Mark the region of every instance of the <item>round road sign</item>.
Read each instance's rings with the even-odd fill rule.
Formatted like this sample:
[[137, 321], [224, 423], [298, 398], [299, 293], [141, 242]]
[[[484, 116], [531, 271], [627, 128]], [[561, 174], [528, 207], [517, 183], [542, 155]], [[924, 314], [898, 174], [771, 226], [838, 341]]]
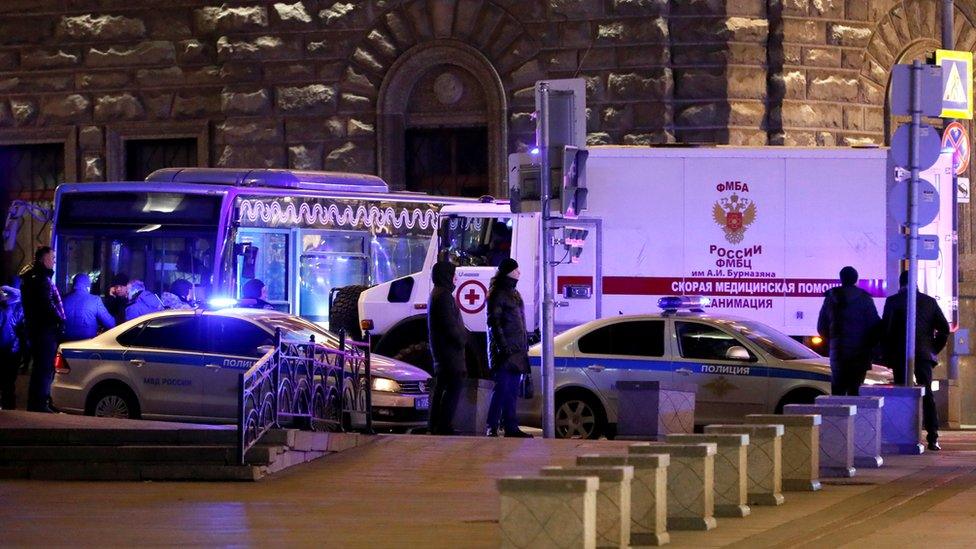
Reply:
[[953, 151], [953, 164], [956, 175], [962, 175], [968, 170], [970, 163], [970, 141], [968, 133], [963, 125], [958, 122], [952, 122], [946, 128], [943, 134], [942, 141], [943, 148], [951, 148]]
[[483, 284], [477, 280], [469, 280], [460, 284], [455, 294], [456, 302], [461, 310], [465, 313], [472, 314], [478, 313], [486, 307], [487, 290]]
[[[938, 160], [942, 147], [938, 132], [930, 125], [922, 124], [919, 129], [919, 146], [918, 169], [923, 170], [928, 169]], [[891, 153], [896, 165], [905, 169], [910, 169], [910, 124], [903, 124], [896, 131], [891, 140]]]
[[[939, 193], [932, 183], [924, 179], [918, 179], [918, 219], [919, 227], [923, 227], [931, 223], [939, 213]], [[889, 213], [901, 224], [907, 223], [908, 196], [909, 180], [904, 180], [895, 183], [889, 194]]]

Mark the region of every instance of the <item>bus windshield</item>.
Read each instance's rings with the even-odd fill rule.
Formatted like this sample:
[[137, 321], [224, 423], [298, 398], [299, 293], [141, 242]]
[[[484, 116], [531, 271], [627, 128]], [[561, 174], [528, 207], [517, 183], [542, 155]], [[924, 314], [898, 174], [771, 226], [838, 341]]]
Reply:
[[106, 295], [113, 278], [119, 275], [144, 282], [147, 289], [158, 295], [168, 291], [175, 280], [184, 280], [193, 284], [190, 300], [203, 301], [210, 295], [214, 268], [216, 235], [220, 201], [219, 196], [142, 192], [95, 193], [81, 192], [62, 195], [56, 222], [58, 263], [56, 269], [56, 282], [61, 289], [69, 290], [71, 277], [79, 273], [88, 273], [93, 281], [92, 292]]

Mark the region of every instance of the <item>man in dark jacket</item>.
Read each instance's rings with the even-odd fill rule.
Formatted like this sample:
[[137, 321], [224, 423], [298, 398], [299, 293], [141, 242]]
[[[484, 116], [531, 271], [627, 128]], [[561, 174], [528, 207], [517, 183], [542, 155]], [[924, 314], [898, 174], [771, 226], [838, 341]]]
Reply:
[[273, 310], [274, 306], [266, 300], [267, 296], [267, 288], [264, 282], [259, 279], [251, 279], [244, 283], [241, 289], [241, 298], [238, 302], [238, 307], [245, 308], [252, 308]]
[[429, 423], [431, 434], [455, 435], [452, 423], [455, 411], [462, 392], [466, 373], [465, 348], [468, 335], [453, 295], [456, 266], [448, 261], [438, 261], [432, 269], [433, 288], [428, 301], [428, 321], [429, 341], [433, 364], [433, 387], [431, 401]]
[[116, 324], [120, 324], [126, 321], [125, 312], [129, 302], [128, 292], [129, 276], [123, 273], [118, 273], [112, 279], [107, 294], [102, 300], [106, 308], [112, 316]]
[[[928, 449], [936, 451], [942, 449], [938, 443], [938, 416], [932, 389], [933, 369], [938, 363], [937, 357], [947, 343], [950, 329], [947, 320], [935, 299], [918, 291], [916, 299], [916, 332], [914, 378], [916, 384], [924, 387], [923, 403], [923, 425], [927, 432]], [[885, 303], [882, 321], [882, 348], [883, 362], [894, 371], [896, 385], [904, 385], [906, 377], [906, 333], [908, 272], [902, 272], [899, 279], [900, 289], [898, 293], [888, 297]]]
[[880, 320], [873, 300], [869, 293], [857, 287], [858, 273], [852, 266], [846, 266], [840, 272], [841, 286], [827, 290], [818, 321], [818, 333], [829, 341], [832, 378], [832, 395], [857, 396], [867, 373], [870, 369], [873, 350], [878, 338], [878, 327]]
[[490, 368], [496, 382], [489, 408], [487, 423], [487, 436], [496, 436], [499, 423], [503, 421], [505, 437], [532, 437], [519, 429], [516, 415], [517, 393], [521, 375], [530, 373], [528, 354], [528, 344], [523, 301], [516, 287], [520, 273], [517, 261], [506, 257], [499, 265], [496, 275], [492, 280], [487, 299], [488, 351]]
[[91, 281], [90, 276], [82, 272], [74, 276], [72, 282], [73, 291], [65, 297], [63, 305], [66, 317], [65, 330], [63, 341], [77, 341], [93, 338], [99, 333], [99, 329], [111, 329], [117, 324], [99, 297], [90, 293]]
[[20, 291], [10, 286], [0, 286], [0, 408], [7, 410], [13, 410], [16, 406], [16, 381], [21, 360], [20, 339], [22, 335], [24, 319], [20, 299]]
[[21, 273], [22, 285], [21, 290], [27, 337], [30, 342], [32, 357], [32, 368], [29, 385], [28, 398], [28, 411], [34, 411], [52, 413], [49, 403], [51, 385], [54, 375], [54, 365], [58, 342], [64, 328], [65, 316], [60, 295], [51, 278], [54, 273], [55, 255], [53, 249], [47, 246], [42, 246], [37, 249], [34, 255], [34, 263]]

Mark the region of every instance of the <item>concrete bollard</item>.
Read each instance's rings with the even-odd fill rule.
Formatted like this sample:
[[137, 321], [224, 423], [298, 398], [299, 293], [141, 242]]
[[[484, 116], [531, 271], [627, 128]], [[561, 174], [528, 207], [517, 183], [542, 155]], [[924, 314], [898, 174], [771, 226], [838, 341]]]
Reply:
[[618, 381], [615, 385], [619, 395], [617, 431], [616, 436], [617, 440], [662, 440], [665, 435], [673, 433], [692, 433], [694, 428], [695, 400], [698, 387], [694, 384], [658, 381]]
[[784, 500], [782, 493], [782, 453], [781, 440], [785, 430], [782, 424], [747, 424], [743, 425], [709, 425], [704, 428], [705, 434], [749, 434], [747, 477], [748, 475], [748, 495], [747, 500], [750, 505], [766, 505], [775, 506], [783, 504]]
[[633, 477], [633, 466], [623, 466], [599, 467], [561, 467], [555, 466], [542, 468], [541, 473], [543, 477], [598, 477], [599, 483], [596, 499], [596, 542], [598, 547], [628, 547], [630, 540], [631, 491], [631, 481]]
[[922, 432], [921, 400], [925, 389], [921, 387], [887, 386], [877, 385], [875, 386], [862, 386], [859, 391], [861, 396], [875, 396], [884, 397], [886, 403], [882, 409], [882, 440], [881, 449], [883, 454], [894, 454], [917, 455], [924, 453], [924, 446], [920, 443]]
[[784, 413], [793, 414], [821, 414], [822, 421], [820, 437], [820, 473], [822, 477], [853, 477], [857, 471], [853, 466], [853, 420], [856, 413], [856, 406], [815, 404], [811, 405], [797, 404], [789, 404], [784, 407]]
[[670, 537], [667, 531], [667, 471], [670, 460], [669, 454], [594, 455], [589, 454], [577, 457], [577, 465], [587, 467], [632, 466], [634, 470], [631, 487], [630, 546], [659, 546], [669, 543]]
[[501, 548], [536, 548], [577, 547], [585, 549], [596, 549], [596, 498], [600, 480], [594, 477], [507, 477], [498, 480], [497, 485], [500, 495], [500, 510]]
[[763, 424], [778, 423], [784, 425], [784, 433], [781, 444], [781, 456], [782, 486], [784, 491], [816, 491], [822, 488], [819, 478], [819, 437], [821, 417], [815, 414], [807, 415], [787, 415], [754, 414], [745, 416], [745, 424]]
[[835, 404], [856, 406], [856, 414], [853, 421], [854, 427], [853, 443], [854, 467], [877, 468], [882, 467], [883, 461], [881, 454], [881, 432], [882, 412], [884, 405], [884, 398], [873, 396], [821, 396], [816, 398], [816, 404], [823, 404], [830, 405]]
[[742, 434], [676, 434], [667, 436], [666, 441], [670, 443], [686, 444], [691, 443], [715, 443], [717, 447], [714, 463], [714, 513], [716, 517], [746, 517], [752, 512], [747, 504], [747, 453], [750, 436]]
[[715, 443], [685, 444], [638, 443], [629, 446], [629, 454], [654, 454], [665, 453], [671, 455], [667, 478], [668, 518], [667, 522], [669, 530], [711, 530], [717, 525], [714, 516], [714, 457], [716, 453]]

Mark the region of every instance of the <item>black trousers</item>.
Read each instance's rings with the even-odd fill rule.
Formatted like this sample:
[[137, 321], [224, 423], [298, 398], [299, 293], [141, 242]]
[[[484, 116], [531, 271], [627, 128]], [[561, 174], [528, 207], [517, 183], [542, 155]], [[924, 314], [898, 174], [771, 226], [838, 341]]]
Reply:
[[0, 408], [7, 410], [14, 410], [16, 407], [16, 381], [19, 371], [22, 359], [19, 353], [13, 353], [7, 350], [0, 350]]
[[433, 385], [431, 396], [429, 423], [430, 434], [454, 434], [453, 421], [458, 403], [464, 387], [465, 374], [453, 372], [438, 372], [433, 377]]
[[[938, 439], [938, 432], [939, 420], [934, 395], [932, 391], [933, 369], [937, 364], [923, 361], [916, 361], [914, 373], [915, 384], [925, 388], [925, 393], [922, 399], [923, 426], [927, 433], [927, 440], [932, 443]], [[904, 366], [895, 369], [895, 383], [903, 386], [905, 378]]]
[[42, 333], [30, 334], [32, 361], [32, 366], [29, 385], [27, 410], [32, 411], [50, 411], [49, 403], [51, 387], [54, 376], [54, 364], [58, 343], [58, 336], [54, 333]]
[[870, 369], [870, 363], [866, 364], [862, 361], [836, 360], [832, 358], [830, 364], [832, 374], [831, 381], [831, 394], [837, 396], [859, 396], [859, 388], [863, 383], [868, 369]]

